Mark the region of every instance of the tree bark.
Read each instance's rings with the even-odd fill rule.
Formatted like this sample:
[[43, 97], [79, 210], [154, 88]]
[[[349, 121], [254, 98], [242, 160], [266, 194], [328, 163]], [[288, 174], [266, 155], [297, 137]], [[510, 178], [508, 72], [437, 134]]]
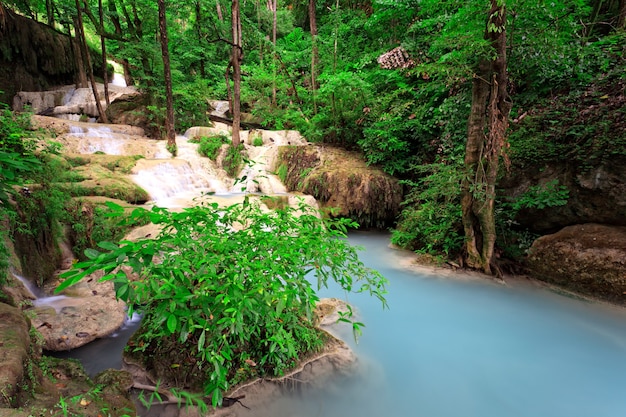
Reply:
[[241, 46], [242, 42], [241, 35], [241, 25], [239, 0], [233, 0], [231, 5], [232, 23], [232, 37], [233, 41], [231, 61], [233, 72], [233, 93], [232, 106], [231, 110], [233, 119], [232, 132], [232, 142], [235, 147], [240, 144], [240, 124], [241, 120], [240, 103], [241, 63], [243, 56]]
[[277, 0], [268, 0], [268, 5], [272, 14], [273, 18], [272, 25], [272, 40], [274, 61], [273, 64], [272, 94], [271, 102], [273, 107], [277, 107], [277, 89], [276, 82], [277, 74], [276, 51], [277, 29]]
[[[106, 47], [104, 34], [103, 33], [100, 35], [101, 43], [102, 63], [103, 67], [103, 77], [104, 87], [105, 101], [108, 107], [110, 104], [109, 91], [108, 86], [109, 80], [108, 82], [107, 60]], [[100, 25], [104, 29], [104, 16], [102, 0], [98, 0], [98, 6]]]
[[219, 0], [216, 0], [216, 11], [218, 18], [219, 21], [223, 21], [223, 15], [221, 7]]
[[617, 28], [618, 30], [622, 30], [626, 29], [626, 0], [620, 0], [617, 24]]
[[[468, 124], [468, 137], [466, 145], [465, 166], [466, 171], [462, 185], [461, 194], [462, 214], [465, 234], [466, 264], [470, 267], [482, 270], [491, 275], [496, 236], [495, 219], [495, 189], [500, 159], [503, 155], [503, 149], [506, 143], [506, 133], [511, 105], [507, 89], [508, 80], [506, 55], [505, 6], [503, 0], [490, 0], [491, 6], [484, 36], [495, 49], [496, 59], [481, 61], [473, 80], [472, 103]], [[505, 162], [509, 162], [504, 154]]]
[[[197, 0], [195, 4], [196, 20], [196, 28], [199, 44], [202, 40], [202, 16], [201, 1]], [[201, 78], [206, 78], [205, 65], [205, 61], [203, 57], [199, 61], [199, 66]]]
[[80, 7], [79, 0], [75, 0], [75, 4], [77, 11], [77, 27], [79, 38], [79, 43], [82, 47], [83, 62], [85, 67], [86, 67], [93, 94], [100, 120], [103, 123], [108, 123], [107, 116], [103, 110], [92, 67], [91, 58], [86, 42], [84, 31], [81, 8]]
[[[87, 88], [87, 78], [82, 49], [80, 38], [80, 34], [81, 32], [79, 26], [78, 19], [77, 17], [73, 19], [74, 23], [74, 34], [75, 32], [73, 47], [77, 76], [76, 81], [76, 88]], [[70, 42], [71, 40], [71, 32], [70, 34]]]
[[316, 76], [318, 57], [317, 37], [316, 8], [316, 0], [309, 0], [308, 10], [310, 27], [312, 45], [311, 64], [311, 84], [310, 88], [313, 104], [313, 110], [314, 114], [317, 114], [317, 109], [315, 93], [316, 87]]
[[164, 69], [164, 77], [166, 96], [166, 109], [165, 128], [167, 140], [167, 147], [174, 156], [176, 153], [176, 145], [174, 123], [173, 96], [169, 53], [165, 4], [165, 0], [158, 0], [159, 29], [162, 57]]

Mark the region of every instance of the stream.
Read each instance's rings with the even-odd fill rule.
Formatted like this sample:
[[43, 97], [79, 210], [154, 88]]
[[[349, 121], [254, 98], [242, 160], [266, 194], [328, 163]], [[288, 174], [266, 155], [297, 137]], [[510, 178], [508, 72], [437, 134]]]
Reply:
[[[288, 395], [266, 410], [237, 408], [240, 416], [270, 417], [370, 417], [393, 416], [444, 417], [612, 417], [626, 416], [626, 313], [620, 309], [601, 304], [581, 301], [531, 286], [508, 286], [485, 280], [447, 278], [406, 268], [408, 253], [389, 248], [389, 234], [380, 232], [352, 232], [348, 241], [365, 249], [360, 256], [367, 265], [380, 271], [389, 281], [387, 300], [390, 308], [384, 311], [377, 300], [361, 294], [347, 296], [366, 326], [357, 345], [349, 329], [337, 325], [337, 334], [352, 346], [360, 359], [355, 375], [328, 383], [322, 390], [305, 390]], [[109, 367], [120, 368], [122, 348], [139, 323], [131, 319], [116, 335], [99, 340], [69, 353], [73, 357], [80, 359], [91, 375]], [[230, 184], [200, 178], [200, 188], [212, 189], [226, 198]], [[178, 170], [196, 169], [196, 162], [168, 164], [164, 174], [171, 180]], [[158, 195], [159, 202], [171, 202], [175, 208], [183, 205], [177, 195]], [[320, 290], [320, 297], [346, 297], [337, 287]], [[173, 187], [187, 202], [190, 189], [199, 185], [193, 181], [189, 186]], [[153, 170], [148, 177], [165, 189]], [[152, 164], [150, 169], [160, 170], [160, 164]], [[183, 140], [182, 149], [189, 145]]]

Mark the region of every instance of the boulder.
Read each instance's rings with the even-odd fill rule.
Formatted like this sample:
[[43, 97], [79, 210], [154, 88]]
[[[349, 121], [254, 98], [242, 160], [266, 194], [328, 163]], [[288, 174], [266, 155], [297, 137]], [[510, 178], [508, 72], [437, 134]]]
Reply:
[[569, 290], [619, 304], [626, 305], [626, 227], [609, 226], [594, 223], [569, 226], [554, 234], [543, 236], [536, 240], [531, 247], [527, 261], [532, 276]]
[[289, 191], [297, 191], [313, 196], [322, 208], [335, 209], [330, 215], [351, 218], [365, 228], [374, 227], [384, 228], [390, 226], [395, 220], [399, 212], [402, 199], [402, 188], [398, 180], [385, 173], [379, 168], [367, 164], [360, 154], [329, 146], [299, 145], [289, 141], [292, 146], [280, 146], [274, 169], [283, 180]]
[[151, 120], [152, 112], [148, 109], [149, 101], [147, 96], [133, 93], [121, 96], [111, 103], [105, 112], [110, 123], [119, 124], [125, 124], [142, 128], [147, 136], [156, 139], [160, 139], [162, 135], [159, 126]]

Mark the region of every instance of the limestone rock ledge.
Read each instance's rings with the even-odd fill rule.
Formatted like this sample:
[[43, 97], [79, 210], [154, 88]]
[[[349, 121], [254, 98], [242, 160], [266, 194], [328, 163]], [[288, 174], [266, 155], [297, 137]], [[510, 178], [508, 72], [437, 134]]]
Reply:
[[44, 341], [44, 349], [54, 351], [70, 350], [88, 343], [98, 338], [104, 337], [114, 332], [123, 324], [126, 317], [126, 307], [123, 302], [116, 300], [112, 282], [99, 282], [96, 277], [90, 275], [74, 286], [67, 289], [63, 295], [45, 298], [38, 301], [33, 309], [29, 310], [33, 313], [32, 324], [42, 334]]
[[5, 406], [9, 406], [20, 386], [24, 378], [24, 363], [26, 363], [29, 357], [30, 345], [30, 337], [29, 333], [30, 325], [20, 309], [10, 306], [6, 304], [0, 303], [0, 407]]
[[591, 223], [571, 226], [566, 227], [555, 234], [543, 236], [535, 241], [531, 247], [527, 262], [532, 276], [572, 291], [622, 305], [626, 305], [626, 227], [609, 226]]

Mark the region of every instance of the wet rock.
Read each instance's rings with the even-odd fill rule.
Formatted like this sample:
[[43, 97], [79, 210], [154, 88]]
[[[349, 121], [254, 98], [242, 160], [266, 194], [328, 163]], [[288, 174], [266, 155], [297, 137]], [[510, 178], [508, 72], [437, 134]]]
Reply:
[[572, 291], [620, 304], [626, 305], [626, 227], [599, 225], [601, 224], [584, 224], [566, 227], [555, 234], [543, 236], [535, 241], [531, 247], [527, 262], [533, 277], [555, 284]]
[[126, 317], [126, 309], [124, 303], [116, 300], [112, 282], [98, 282], [98, 275], [92, 275], [66, 290], [62, 295], [44, 298], [35, 301], [35, 307], [29, 310], [33, 315], [32, 324], [43, 335], [44, 349], [54, 351], [70, 350], [112, 333], [122, 325]]
[[15, 396], [24, 378], [24, 364], [28, 361], [31, 341], [29, 333], [30, 325], [20, 309], [1, 303], [0, 305], [0, 406], [10, 406], [15, 400]]

